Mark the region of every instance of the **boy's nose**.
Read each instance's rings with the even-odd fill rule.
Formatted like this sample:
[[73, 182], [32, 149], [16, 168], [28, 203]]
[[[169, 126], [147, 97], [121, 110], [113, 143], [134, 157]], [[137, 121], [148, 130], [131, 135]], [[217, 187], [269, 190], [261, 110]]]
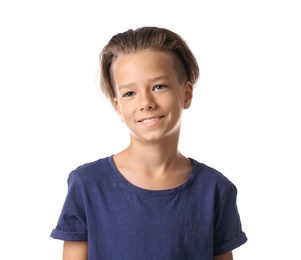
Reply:
[[156, 107], [155, 102], [151, 94], [149, 93], [143, 93], [145, 94], [141, 95], [140, 100], [140, 110], [142, 111], [146, 110], [150, 110]]

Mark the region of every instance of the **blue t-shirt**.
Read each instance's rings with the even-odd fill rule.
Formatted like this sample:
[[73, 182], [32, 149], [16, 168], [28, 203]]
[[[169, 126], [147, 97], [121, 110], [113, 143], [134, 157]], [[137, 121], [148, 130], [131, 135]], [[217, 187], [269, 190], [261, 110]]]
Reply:
[[184, 259], [212, 260], [214, 255], [223, 254], [238, 247], [246, 242], [247, 238], [242, 229], [236, 202], [237, 191], [235, 185], [219, 172], [214, 169], [192, 159], [193, 167], [188, 180], [178, 187], [166, 190], [148, 190], [137, 187], [126, 180], [117, 169], [111, 156], [81, 166], [71, 172], [68, 178], [68, 192], [56, 227], [51, 234], [52, 238], [70, 241], [88, 241], [88, 260], [110, 259], [117, 260], [169, 260]]

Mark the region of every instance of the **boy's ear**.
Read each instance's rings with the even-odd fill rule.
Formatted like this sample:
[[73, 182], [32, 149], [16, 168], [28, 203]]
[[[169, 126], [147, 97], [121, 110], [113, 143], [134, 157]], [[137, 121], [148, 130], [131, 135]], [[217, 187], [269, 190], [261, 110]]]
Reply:
[[193, 84], [189, 81], [188, 80], [185, 84], [185, 94], [184, 105], [184, 109], [188, 109], [191, 105], [192, 100], [193, 96]]
[[121, 112], [118, 100], [115, 96], [114, 100], [115, 108], [122, 121], [123, 123], [124, 121], [121, 115]]
[[115, 108], [118, 114], [120, 115], [120, 109], [118, 101], [116, 97], [114, 97], [114, 100]]

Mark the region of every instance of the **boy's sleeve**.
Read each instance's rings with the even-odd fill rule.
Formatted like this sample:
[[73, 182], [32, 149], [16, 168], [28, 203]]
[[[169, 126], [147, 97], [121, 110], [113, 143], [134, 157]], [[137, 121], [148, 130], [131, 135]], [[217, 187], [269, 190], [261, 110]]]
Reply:
[[237, 195], [237, 190], [234, 184], [230, 183], [228, 187], [224, 192], [216, 206], [215, 218], [214, 239], [214, 256], [220, 255], [233, 250], [246, 242], [247, 238], [245, 234], [242, 230], [241, 223], [236, 201]]
[[51, 234], [50, 236], [55, 239], [70, 241], [87, 241], [87, 232], [86, 217], [82, 190], [82, 184], [79, 176], [74, 172], [70, 172], [68, 179], [68, 191], [56, 228], [52, 230]]

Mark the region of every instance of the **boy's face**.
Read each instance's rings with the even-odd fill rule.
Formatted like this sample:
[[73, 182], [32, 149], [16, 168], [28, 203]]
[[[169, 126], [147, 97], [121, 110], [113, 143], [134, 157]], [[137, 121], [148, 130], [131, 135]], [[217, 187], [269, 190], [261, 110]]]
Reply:
[[121, 56], [116, 59], [112, 65], [112, 73], [117, 95], [114, 100], [116, 105], [117, 110], [123, 122], [127, 125], [131, 132], [131, 137], [146, 141], [162, 141], [162, 138], [173, 136], [178, 139], [180, 128], [181, 118], [183, 109], [188, 109], [191, 103], [193, 88], [192, 84], [188, 80], [180, 84], [178, 74], [173, 63], [172, 56], [166, 53], [155, 51], [142, 51], [137, 53]]

